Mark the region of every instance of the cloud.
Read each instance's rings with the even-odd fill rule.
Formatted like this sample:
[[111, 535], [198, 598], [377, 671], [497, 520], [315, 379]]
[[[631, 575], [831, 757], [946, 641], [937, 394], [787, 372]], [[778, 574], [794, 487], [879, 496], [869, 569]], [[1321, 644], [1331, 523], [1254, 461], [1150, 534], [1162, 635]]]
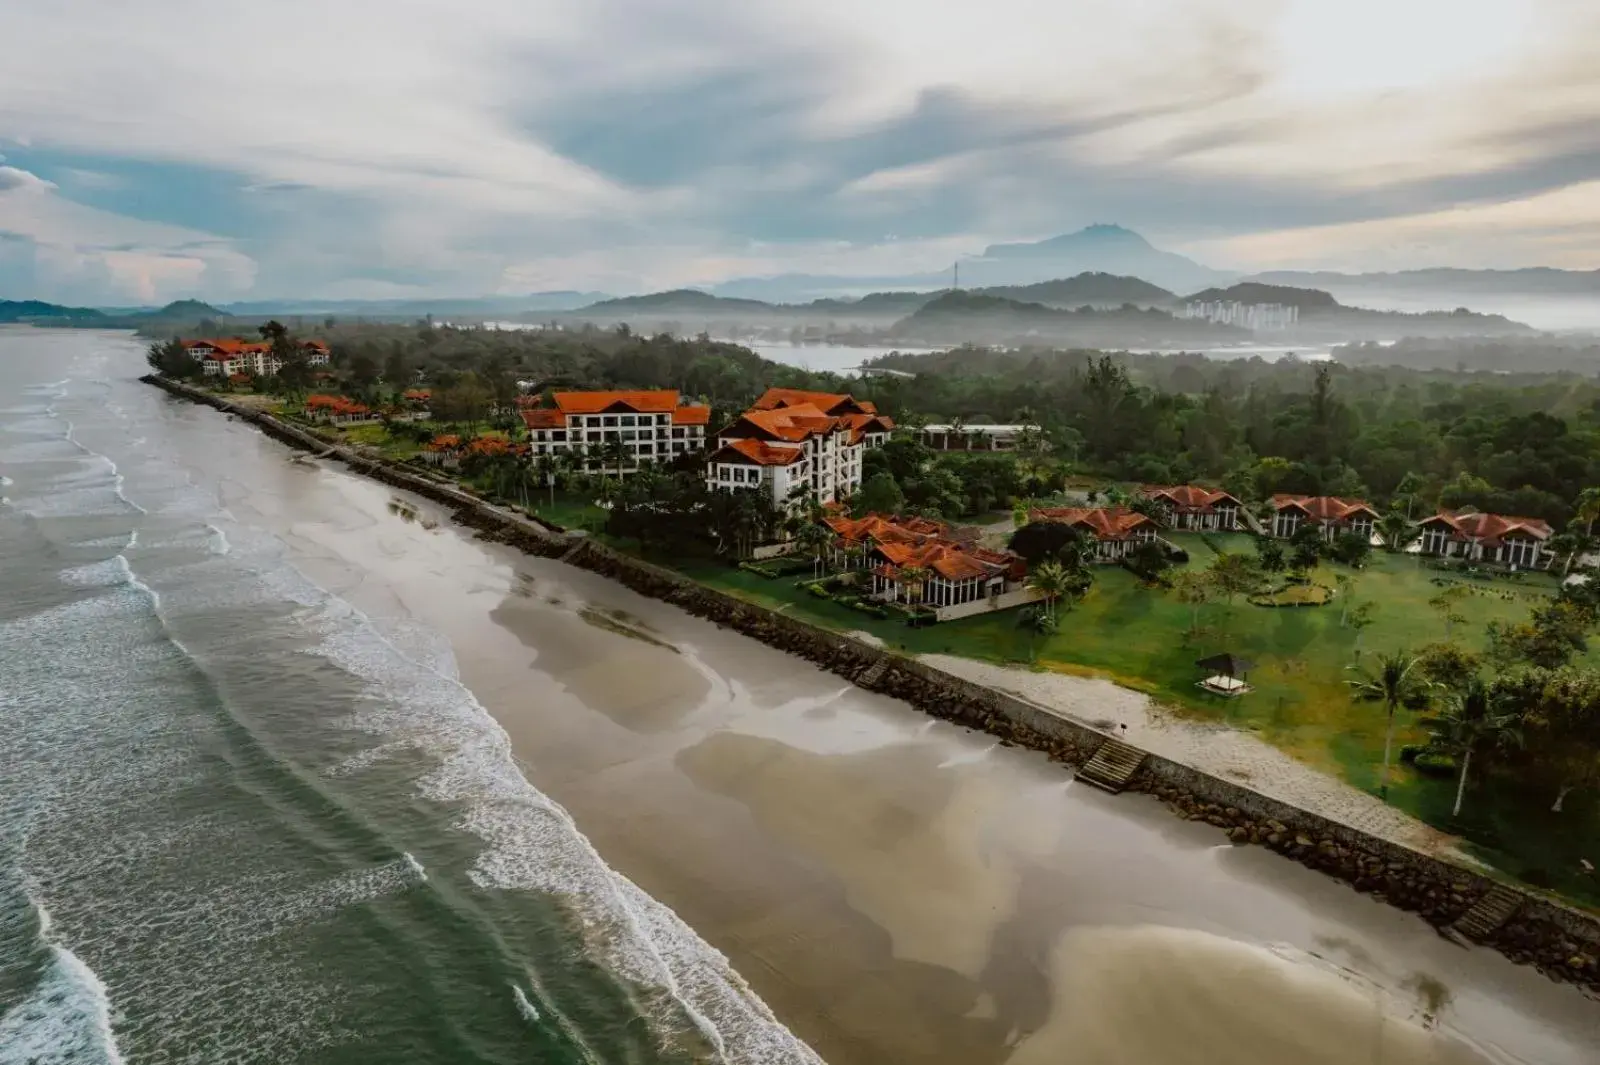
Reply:
[[[1011, 0], [931, 11], [922, 0], [746, 0], [474, 0], [465, 9], [436, 0], [391, 0], [380, 17], [355, 0], [158, 0], [134, 7], [105, 0], [0, 7], [0, 39], [29, 41], [0, 64], [0, 142], [18, 158], [0, 169], [0, 189], [17, 192], [26, 173], [57, 215], [84, 209], [44, 243], [84, 249], [104, 267], [94, 284], [225, 297], [243, 283], [263, 297], [395, 286], [460, 295], [515, 286], [635, 288], [719, 280], [733, 272], [872, 272], [885, 261], [930, 270], [995, 240], [1045, 236], [1094, 221], [1122, 221], [1164, 244], [1213, 249], [1241, 267], [1327, 257], [1317, 234], [1342, 233], [1340, 256], [1387, 261], [1426, 218], [1449, 216], [1465, 242], [1496, 243], [1482, 209], [1533, 201], [1600, 180], [1600, 108], [1591, 74], [1600, 13], [1582, 0], [1082, 0], [1067, 5]], [[132, 242], [161, 258], [159, 269], [114, 265], [98, 234], [118, 230], [120, 220], [157, 226]], [[1564, 239], [1562, 261], [1600, 258], [1600, 242]], [[1549, 246], [1554, 237], [1529, 228], [1526, 249]], [[249, 76], [241, 76], [240, 41], [250, 41]]]
[[0, 192], [28, 192], [54, 190], [57, 186], [25, 170], [10, 166], [0, 166]]

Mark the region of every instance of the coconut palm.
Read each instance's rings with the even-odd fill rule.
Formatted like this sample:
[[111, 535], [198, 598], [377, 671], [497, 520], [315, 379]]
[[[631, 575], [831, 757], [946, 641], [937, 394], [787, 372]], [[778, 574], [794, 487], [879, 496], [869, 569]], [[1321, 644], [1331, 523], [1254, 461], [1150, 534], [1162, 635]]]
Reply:
[[1378, 520], [1377, 529], [1387, 547], [1394, 551], [1402, 550], [1409, 536], [1412, 526], [1410, 519], [1403, 513], [1398, 510], [1392, 510]]
[[1432, 746], [1454, 755], [1459, 760], [1460, 771], [1452, 816], [1459, 816], [1473, 756], [1481, 747], [1507, 749], [1521, 746], [1523, 741], [1518, 714], [1506, 712], [1497, 707], [1489, 689], [1480, 678], [1473, 677], [1462, 687], [1451, 691], [1444, 705], [1437, 714], [1420, 722], [1432, 733]]
[[1566, 531], [1551, 538], [1545, 547], [1554, 555], [1563, 558], [1563, 577], [1569, 575], [1575, 564], [1586, 554], [1594, 550], [1597, 541], [1576, 520]]
[[1582, 490], [1577, 497], [1574, 504], [1574, 510], [1576, 519], [1584, 522], [1586, 534], [1593, 536], [1595, 521], [1600, 518], [1600, 487], [1590, 487]]
[[1389, 779], [1393, 736], [1396, 712], [1401, 705], [1427, 692], [1432, 687], [1416, 669], [1417, 658], [1402, 650], [1381, 656], [1376, 670], [1349, 682], [1357, 699], [1372, 702], [1381, 702], [1385, 705], [1387, 718], [1380, 794], [1386, 798]]
[[795, 531], [794, 540], [798, 549], [803, 553], [809, 553], [813, 561], [813, 577], [818, 577], [824, 555], [832, 544], [834, 538], [832, 532], [827, 526], [815, 521], [806, 521]]
[[1191, 634], [1198, 632], [1198, 609], [1210, 600], [1214, 587], [1213, 583], [1205, 573], [1193, 570], [1181, 570], [1170, 579], [1173, 592], [1178, 601], [1189, 606], [1191, 611]]
[[904, 566], [899, 571], [899, 582], [906, 591], [906, 603], [921, 603], [925, 585], [928, 578], [928, 572], [925, 568], [918, 566]]
[[1055, 601], [1068, 590], [1070, 580], [1068, 570], [1058, 561], [1046, 561], [1034, 568], [1028, 577], [1027, 586], [1044, 596], [1044, 606], [1046, 614], [1052, 621], [1055, 617]]

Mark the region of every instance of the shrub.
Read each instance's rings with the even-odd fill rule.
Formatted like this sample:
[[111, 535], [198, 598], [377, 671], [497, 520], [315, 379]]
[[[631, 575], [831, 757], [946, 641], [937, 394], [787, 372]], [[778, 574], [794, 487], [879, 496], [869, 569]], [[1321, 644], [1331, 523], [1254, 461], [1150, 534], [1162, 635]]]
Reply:
[[1417, 754], [1413, 763], [1418, 772], [1431, 776], [1446, 777], [1453, 776], [1458, 768], [1454, 757], [1446, 753], [1424, 750]]
[[1166, 556], [1173, 565], [1183, 565], [1189, 562], [1190, 557], [1187, 551], [1181, 547], [1174, 545], [1170, 545]]
[[832, 598], [831, 593], [825, 588], [821, 582], [807, 584], [806, 586], [810, 594], [816, 597], [826, 599]]
[[764, 578], [771, 579], [776, 578], [781, 575], [770, 567], [756, 562], [747, 562], [739, 562], [738, 568], [742, 570], [756, 574]]
[[1403, 764], [1413, 764], [1419, 755], [1427, 750], [1426, 745], [1412, 744], [1404, 744], [1399, 750], [1399, 761]]

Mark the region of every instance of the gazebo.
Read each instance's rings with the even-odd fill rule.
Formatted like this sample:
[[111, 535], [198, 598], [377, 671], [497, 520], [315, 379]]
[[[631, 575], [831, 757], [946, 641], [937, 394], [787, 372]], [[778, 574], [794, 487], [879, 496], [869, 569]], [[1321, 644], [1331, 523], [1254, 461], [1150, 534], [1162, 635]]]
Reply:
[[1212, 675], [1197, 683], [1204, 690], [1226, 697], [1235, 697], [1253, 690], [1245, 678], [1248, 670], [1254, 667], [1254, 663], [1231, 653], [1221, 653], [1197, 661], [1195, 665]]

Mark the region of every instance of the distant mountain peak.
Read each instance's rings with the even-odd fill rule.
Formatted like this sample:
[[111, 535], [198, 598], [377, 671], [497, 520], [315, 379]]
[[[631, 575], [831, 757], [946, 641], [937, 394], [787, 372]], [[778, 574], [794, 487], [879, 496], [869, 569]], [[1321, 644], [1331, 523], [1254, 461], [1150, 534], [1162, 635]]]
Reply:
[[1032, 242], [1018, 242], [989, 245], [982, 254], [982, 258], [1041, 258], [1072, 254], [1085, 254], [1110, 251], [1130, 253], [1155, 251], [1154, 247], [1141, 235], [1120, 225], [1097, 223], [1074, 232]]

